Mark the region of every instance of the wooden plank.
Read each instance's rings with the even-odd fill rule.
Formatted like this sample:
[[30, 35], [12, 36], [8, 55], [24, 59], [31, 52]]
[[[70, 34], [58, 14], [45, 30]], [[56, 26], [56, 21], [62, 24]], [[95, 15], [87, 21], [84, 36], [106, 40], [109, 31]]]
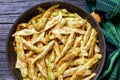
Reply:
[[9, 75], [12, 73], [8, 70], [4, 70], [4, 73], [2, 69], [2, 71], [0, 70], [1, 74], [0, 72], [0, 75], [10, 74]]
[[5, 24], [0, 24], [0, 32], [3, 31], [9, 31], [10, 27], [11, 28], [13, 24], [9, 24], [3, 23]]
[[[0, 58], [2, 60], [2, 59], [6, 61], [4, 58], [4, 57], [2, 58], [2, 55], [1, 54], [4, 52], [5, 53], [6, 52], [6, 48], [5, 47], [6, 46], [6, 39], [7, 39], [8, 33], [12, 25], [12, 24], [0, 24], [0, 55], [1, 55], [1, 58]], [[3, 55], [4, 56], [4, 55]], [[0, 61], [1, 62], [1, 61]]]
[[14, 80], [12, 76], [9, 75], [11, 74], [6, 74], [4, 75], [0, 75], [0, 80]]
[[[0, 42], [5, 42], [8, 35], [10, 29], [13, 24], [0, 24]], [[1, 47], [1, 46], [0, 45], [0, 47]]]
[[[1, 3], [18, 3], [18, 2], [21, 3], [21, 2], [30, 2], [33, 1], [33, 0], [0, 0]], [[34, 0], [35, 2], [38, 2], [38, 0]], [[44, 1], [50, 1], [50, 0], [44, 0]], [[39, 0], [39, 1], [42, 1], [42, 0]], [[52, 0], [51, 0], [52, 1]]]
[[8, 34], [3, 34], [5, 33], [1, 34], [0, 35], [0, 39], [1, 37], [0, 41], [4, 41], [2, 42], [6, 41], [7, 37]]
[[0, 71], [0, 80], [14, 80], [9, 70], [5, 71], [4, 69], [4, 71]]
[[0, 52], [0, 62], [2, 62], [6, 61], [6, 53], [4, 53]]
[[21, 15], [19, 14], [12, 14], [6, 15], [8, 14], [2, 14], [0, 17], [0, 24], [6, 24], [10, 23], [8, 24], [12, 23], [10, 24], [14, 23], [16, 19]]
[[0, 45], [0, 52], [6, 52], [6, 51], [5, 47], [1, 47]]
[[7, 61], [3, 62], [0, 62], [0, 71], [9, 70]]
[[[1, 4], [0, 2], [0, 7], [2, 7], [0, 10], [0, 14], [16, 14], [20, 13], [18, 14], [22, 13], [31, 7], [37, 4], [48, 1], [49, 0], [40, 0], [42, 1], [37, 0], [33, 1], [35, 0], [29, 1], [28, 1], [14, 2], [16, 3], [12, 2], [10, 3], [6, 2], [3, 2], [7, 0], [4, 0]], [[84, 8], [86, 6], [82, 6], [86, 4], [82, 3], [84, 4], [80, 4], [85, 1], [83, 0], [79, 0], [81, 1], [75, 0], [61, 0], [63, 1], [75, 4]], [[13, 0], [8, 0], [11, 1]], [[79, 1], [79, 5], [78, 3]], [[16, 0], [16, 1], [17, 1], [18, 0]], [[77, 3], [77, 1], [78, 1], [78, 2]]]
[[[5, 45], [6, 45], [6, 41], [4, 39], [4, 42], [0, 42], [1, 43], [0, 46], [0, 52], [5, 52], [6, 52]], [[0, 39], [0, 41], [1, 41], [1, 40]], [[2, 53], [0, 53], [0, 54], [1, 54]]]
[[[41, 1], [37, 0], [35, 1], [31, 0], [33, 1], [27, 1], [19, 2], [13, 3], [15, 2], [7, 3], [9, 2], [1, 3], [0, 2], [0, 7], [4, 7], [0, 9], [0, 14], [11, 14], [11, 13], [15, 14], [22, 13], [26, 10], [33, 6], [42, 2], [46, 2], [45, 1]], [[13, 0], [11, 0], [11, 1], [12, 1]], [[17, 1], [18, 0], [16, 0], [16, 1]]]
[[11, 72], [8, 70], [3, 70], [5, 71], [0, 71], [0, 80], [14, 80], [12, 74], [11, 76]]

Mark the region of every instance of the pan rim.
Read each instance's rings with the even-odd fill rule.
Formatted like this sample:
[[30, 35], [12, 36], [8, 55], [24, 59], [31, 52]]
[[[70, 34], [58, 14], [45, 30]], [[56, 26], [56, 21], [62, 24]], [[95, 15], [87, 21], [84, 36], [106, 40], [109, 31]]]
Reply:
[[92, 19], [96, 24], [100, 31], [101, 35], [103, 39], [104, 49], [103, 47], [104, 51], [103, 53], [104, 53], [102, 60], [101, 69], [100, 67], [99, 71], [94, 79], [95, 80], [98, 78], [103, 68], [105, 61], [106, 54], [106, 50], [105, 39], [100, 26], [97, 22], [93, 17], [93, 16], [89, 14], [89, 13], [79, 6], [76, 5], [69, 2], [57, 1], [48, 1], [44, 2], [37, 4], [34, 6], [33, 6], [30, 8], [24, 11], [15, 21], [10, 29], [8, 34], [7, 37], [6, 42], [6, 46], [4, 47], [6, 47], [7, 61], [8, 67], [10, 71], [10, 72], [12, 75], [14, 79], [15, 80], [17, 80], [12, 70], [10, 65], [9, 58], [8, 53], [9, 55], [8, 48], [9, 44], [8, 46], [11, 35], [12, 30], [13, 32], [13, 27], [14, 29], [16, 24], [17, 26], [17, 22], [21, 19], [20, 18], [30, 11], [31, 10], [38, 6], [48, 4], [52, 2], [52, 3], [57, 4], [55, 3], [66, 4], [71, 5], [75, 7], [80, 9], [90, 16]]

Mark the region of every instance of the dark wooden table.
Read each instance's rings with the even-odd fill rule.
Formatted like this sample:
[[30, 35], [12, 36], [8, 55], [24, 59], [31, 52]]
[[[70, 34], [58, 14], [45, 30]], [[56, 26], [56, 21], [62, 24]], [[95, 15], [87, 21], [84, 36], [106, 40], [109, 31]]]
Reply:
[[[48, 0], [0, 0], [0, 80], [13, 80], [13, 78], [10, 72], [7, 61], [6, 56], [6, 50], [5, 48], [7, 36], [10, 29], [13, 24], [18, 17], [25, 11], [31, 7], [37, 4], [47, 1], [50, 1]], [[85, 9], [85, 1], [83, 0], [61, 0], [63, 1], [72, 3], [76, 5], [80, 6]]]

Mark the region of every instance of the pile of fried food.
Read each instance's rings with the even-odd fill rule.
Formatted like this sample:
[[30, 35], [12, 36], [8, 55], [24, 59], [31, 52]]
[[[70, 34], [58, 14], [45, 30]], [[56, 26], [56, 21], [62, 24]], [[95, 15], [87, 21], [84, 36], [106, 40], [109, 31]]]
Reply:
[[18, 24], [16, 31], [16, 32], [11, 36], [15, 38], [13, 43], [14, 49], [17, 55], [16, 68], [20, 71], [23, 78], [23, 80], [90, 80], [96, 76], [96, 72], [95, 74], [94, 71], [99, 61], [102, 57], [101, 53], [100, 55], [100, 50], [98, 46], [97, 34], [96, 30], [92, 28], [90, 23], [85, 19], [84, 19], [76, 13], [71, 13], [66, 9], [62, 9], [58, 8], [60, 4], [56, 4], [46, 10], [40, 7], [38, 7], [39, 14], [34, 17], [27, 23], [22, 23]]

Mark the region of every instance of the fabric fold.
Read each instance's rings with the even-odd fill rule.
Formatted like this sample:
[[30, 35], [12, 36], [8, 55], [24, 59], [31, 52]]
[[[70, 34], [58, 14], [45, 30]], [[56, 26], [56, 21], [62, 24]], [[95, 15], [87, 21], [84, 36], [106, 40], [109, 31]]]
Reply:
[[[96, 80], [103, 80], [103, 79], [107, 80], [105, 79], [110, 80], [120, 80], [120, 0], [92, 0], [92, 2], [89, 1], [91, 0], [85, 0], [88, 1], [86, 5], [87, 7], [87, 9], [90, 13], [96, 9], [102, 11], [106, 12], [105, 13], [105, 16], [107, 20], [106, 21], [101, 23], [101, 27], [106, 40], [108, 42], [114, 45], [115, 47], [116, 45], [116, 49], [111, 53], [106, 52], [107, 54], [105, 64], [101, 73], [98, 79]], [[114, 17], [117, 17], [115, 20]]]

